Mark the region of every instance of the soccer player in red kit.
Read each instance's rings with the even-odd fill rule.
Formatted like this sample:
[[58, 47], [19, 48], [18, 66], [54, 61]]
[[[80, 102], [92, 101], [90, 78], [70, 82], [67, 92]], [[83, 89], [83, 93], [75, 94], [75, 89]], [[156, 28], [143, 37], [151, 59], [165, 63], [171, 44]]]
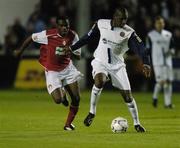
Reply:
[[62, 50], [62, 47], [71, 45], [75, 43], [75, 42], [79, 40], [77, 33], [76, 33], [72, 30], [70, 30], [69, 25], [69, 20], [65, 18], [57, 18], [57, 28], [53, 29], [45, 30], [41, 32], [37, 33], [34, 33], [25, 40], [19, 49], [20, 50], [15, 50], [15, 55], [17, 56], [21, 56], [26, 47], [33, 42], [35, 42], [41, 44], [40, 49], [40, 56], [39, 60], [40, 64], [44, 67], [45, 71], [46, 81], [48, 93], [52, 96], [53, 100], [58, 104], [62, 103], [65, 107], [69, 105], [67, 98], [66, 100], [66, 95], [65, 90], [68, 92], [71, 98], [71, 103], [68, 116], [64, 127], [64, 130], [73, 130], [76, 128], [75, 127], [72, 123], [78, 111], [79, 104], [80, 100], [80, 93], [78, 84], [78, 80], [80, 79], [82, 75], [75, 67], [72, 62], [71, 58], [72, 56], [77, 59], [80, 59], [81, 53], [81, 49], [79, 49], [73, 52], [73, 55], [69, 55], [65, 54]]

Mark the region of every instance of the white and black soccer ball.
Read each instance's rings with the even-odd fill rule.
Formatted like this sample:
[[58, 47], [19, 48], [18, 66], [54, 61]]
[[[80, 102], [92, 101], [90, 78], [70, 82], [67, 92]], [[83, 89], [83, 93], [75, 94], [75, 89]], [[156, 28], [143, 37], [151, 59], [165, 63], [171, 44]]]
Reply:
[[111, 125], [111, 130], [115, 133], [122, 133], [126, 132], [128, 128], [128, 124], [127, 119], [126, 119], [122, 117], [118, 117], [114, 119], [113, 118]]

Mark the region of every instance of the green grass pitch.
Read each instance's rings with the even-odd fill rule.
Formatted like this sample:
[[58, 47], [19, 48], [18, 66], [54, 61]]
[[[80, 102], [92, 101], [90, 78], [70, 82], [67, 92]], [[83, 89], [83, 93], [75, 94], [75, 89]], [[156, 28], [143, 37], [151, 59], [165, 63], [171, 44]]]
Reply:
[[[103, 91], [98, 105], [96, 118], [90, 127], [86, 127], [83, 125], [83, 121], [89, 110], [89, 100], [90, 92], [86, 91], [81, 93], [82, 100], [81, 98], [80, 108], [74, 123], [76, 127], [76, 131], [64, 131], [63, 128], [67, 115], [68, 109], [61, 105], [56, 105], [46, 91], [24, 91], [11, 90], [7, 91], [0, 91], [0, 148], [121, 148], [180, 148], [180, 94], [173, 94], [173, 102], [175, 105], [175, 109], [165, 109], [163, 106], [163, 98], [162, 93], [160, 96], [158, 109], [154, 109], [151, 104], [151, 93], [134, 93], [138, 107], [141, 122], [148, 131], [145, 133], [137, 133], [134, 129], [130, 114], [127, 108], [118, 92], [111, 92]], [[125, 117], [128, 121], [129, 125], [128, 132], [121, 134], [115, 134], [111, 132], [110, 125], [113, 118], [118, 116]]]

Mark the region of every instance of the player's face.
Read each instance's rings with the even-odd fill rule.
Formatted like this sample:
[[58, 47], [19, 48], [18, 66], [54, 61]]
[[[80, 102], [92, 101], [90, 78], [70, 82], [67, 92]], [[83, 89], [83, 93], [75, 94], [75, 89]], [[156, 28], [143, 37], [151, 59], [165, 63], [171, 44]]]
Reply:
[[155, 21], [155, 26], [156, 30], [161, 31], [163, 28], [164, 30], [165, 24], [164, 19], [159, 19]]
[[128, 13], [127, 12], [125, 13], [121, 13], [123, 12], [116, 11], [113, 17], [113, 23], [114, 27], [122, 27], [126, 24], [128, 17]]
[[69, 28], [69, 21], [67, 20], [58, 20], [57, 23], [57, 27], [60, 35], [62, 36], [66, 36], [68, 34]]

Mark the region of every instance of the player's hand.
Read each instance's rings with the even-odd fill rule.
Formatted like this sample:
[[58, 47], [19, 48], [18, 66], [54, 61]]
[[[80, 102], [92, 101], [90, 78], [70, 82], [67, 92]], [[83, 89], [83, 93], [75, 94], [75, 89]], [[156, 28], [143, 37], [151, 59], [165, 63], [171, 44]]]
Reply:
[[65, 46], [64, 49], [65, 55], [71, 55], [72, 53], [72, 51], [70, 47], [69, 46]]
[[18, 58], [22, 56], [22, 54], [21, 50], [14, 50], [13, 55]]
[[175, 52], [172, 48], [172, 50], [170, 50], [167, 52], [165, 54], [166, 57], [171, 56], [175, 54]]
[[143, 72], [145, 76], [146, 78], [147, 76], [147, 78], [151, 76], [151, 67], [149, 65], [145, 64], [143, 64]]

